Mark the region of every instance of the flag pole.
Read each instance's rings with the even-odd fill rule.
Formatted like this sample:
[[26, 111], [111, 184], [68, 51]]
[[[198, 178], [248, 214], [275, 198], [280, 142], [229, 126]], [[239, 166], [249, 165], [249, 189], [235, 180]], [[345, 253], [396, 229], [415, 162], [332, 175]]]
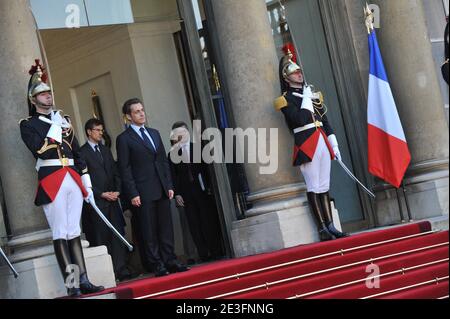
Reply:
[[412, 217], [410, 208], [409, 203], [407, 196], [407, 192], [405, 183], [405, 179], [403, 179], [402, 182], [402, 187], [403, 193], [405, 200], [406, 208], [409, 221], [409, 222], [413, 222], [414, 221]]
[[401, 223], [405, 223], [406, 221], [405, 219], [402, 205], [401, 200], [399, 188], [395, 188], [396, 190], [397, 200], [399, 208], [400, 217], [401, 219]]
[[[373, 23], [374, 19], [373, 13], [370, 8], [367, 2], [363, 10], [364, 11], [365, 19], [365, 24], [369, 35], [373, 32], [375, 28]], [[406, 222], [401, 201], [399, 190], [398, 188], [394, 188], [396, 189], [397, 200], [401, 222], [401, 223], [405, 223]], [[376, 216], [375, 210], [372, 211], [374, 211], [374, 221], [377, 226], [378, 224], [378, 219]], [[372, 209], [374, 209], [374, 204], [371, 197], [371, 203]]]
[[[280, 23], [280, 27], [281, 27], [283, 23], [287, 25], [287, 30], [285, 30], [289, 33], [287, 35], [292, 43], [293, 47], [294, 45], [296, 59], [302, 71], [305, 85], [308, 85], [307, 78], [301, 57], [300, 58], [300, 53], [299, 48], [297, 45], [295, 37], [289, 25], [286, 12], [286, 9], [282, 2], [282, 0], [278, 0], [278, 1], [280, 8], [280, 16], [281, 14]], [[286, 38], [282, 40], [286, 41]]]
[[[401, 182], [400, 187], [395, 186], [394, 187], [396, 191], [397, 199], [401, 221], [401, 223], [405, 223], [406, 221], [402, 203], [401, 199], [401, 195], [400, 188], [401, 186], [405, 200], [407, 216], [409, 222], [413, 221], [411, 216], [409, 204], [407, 197], [404, 181], [404, 175]], [[375, 29], [373, 22], [374, 20], [374, 16], [372, 11], [367, 3], [366, 4], [363, 9], [365, 17], [365, 25], [370, 38]]]
[[33, 19], [36, 30], [36, 34], [37, 36], [38, 42], [43, 60], [47, 73], [48, 81], [50, 86], [51, 92], [53, 99], [53, 103], [54, 107], [56, 104], [55, 100], [54, 89], [51, 74], [49, 63], [46, 51], [41, 34], [39, 28], [36, 17], [30, 5], [29, 4], [28, 8], [30, 12]]

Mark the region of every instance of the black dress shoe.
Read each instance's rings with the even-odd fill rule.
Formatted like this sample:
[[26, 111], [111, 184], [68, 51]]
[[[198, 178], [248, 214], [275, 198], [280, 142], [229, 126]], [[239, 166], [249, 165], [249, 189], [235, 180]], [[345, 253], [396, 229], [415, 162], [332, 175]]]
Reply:
[[167, 269], [168, 269], [170, 273], [180, 272], [184, 272], [190, 270], [190, 268], [176, 260], [170, 261], [172, 262], [167, 263]]
[[215, 261], [219, 261], [225, 259], [226, 257], [227, 256], [217, 255], [212, 255], [211, 260]]
[[133, 278], [133, 276], [130, 270], [127, 266], [123, 266], [117, 271], [115, 275], [116, 279], [116, 280], [121, 281], [128, 280]]
[[99, 292], [104, 290], [106, 289], [102, 286], [96, 286], [89, 281], [87, 275], [88, 274], [83, 274], [81, 275], [80, 276], [80, 289], [82, 294], [90, 294]]
[[320, 241], [327, 241], [336, 239], [336, 237], [329, 231], [327, 227], [323, 224], [321, 229], [319, 231], [319, 235]]
[[96, 286], [89, 282], [81, 284], [80, 285], [80, 289], [82, 294], [91, 294], [103, 291], [104, 290], [105, 290], [104, 286]]
[[335, 227], [332, 222], [327, 225], [327, 228], [331, 234], [335, 236], [337, 238], [342, 238], [347, 237], [350, 235], [344, 232], [341, 232], [335, 228]]
[[169, 273], [169, 272], [165, 267], [163, 264], [157, 264], [159, 265], [155, 266], [153, 273], [154, 273], [155, 277], [159, 277], [168, 275]]
[[78, 288], [67, 288], [67, 293], [68, 297], [80, 297], [82, 294], [80, 289]]
[[209, 262], [213, 260], [213, 257], [209, 256], [205, 256], [207, 257], [201, 257], [199, 258], [200, 262], [204, 263], [205, 262]]
[[194, 259], [191, 258], [187, 260], [187, 264], [190, 265], [194, 265], [196, 263]]

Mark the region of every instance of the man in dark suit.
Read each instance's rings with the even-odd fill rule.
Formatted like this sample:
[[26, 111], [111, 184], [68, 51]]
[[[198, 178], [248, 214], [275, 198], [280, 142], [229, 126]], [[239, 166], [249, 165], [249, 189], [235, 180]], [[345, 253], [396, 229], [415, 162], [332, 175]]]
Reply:
[[[213, 197], [210, 192], [210, 182], [207, 165], [204, 162], [198, 163], [193, 162], [193, 145], [190, 140], [187, 124], [183, 122], [177, 122], [172, 126], [171, 141], [173, 145], [169, 155], [169, 161], [175, 188], [175, 198], [178, 206], [184, 208], [190, 231], [201, 261], [203, 262], [220, 258], [223, 254], [220, 240], [221, 236], [219, 220]], [[181, 161], [173, 159], [177, 155], [180, 157]]]
[[179, 272], [188, 270], [189, 268], [177, 261], [174, 251], [174, 237], [172, 219], [170, 209], [170, 200], [174, 195], [173, 187], [168, 160], [166, 156], [165, 149], [159, 131], [145, 126], [146, 116], [143, 104], [139, 99], [134, 98], [125, 102], [122, 109], [123, 113], [131, 124], [123, 133], [119, 135], [116, 142], [117, 146], [118, 162], [123, 185], [123, 193], [132, 204], [132, 212], [137, 218], [139, 226], [139, 237], [143, 241], [139, 243], [143, 248], [145, 257], [144, 264], [151, 265], [155, 276], [164, 276], [171, 272]]
[[[81, 148], [81, 155], [86, 162], [91, 175], [94, 195], [97, 205], [116, 229], [124, 236], [124, 231], [125, 221], [120, 207], [119, 200], [121, 185], [120, 177], [114, 160], [111, 151], [106, 147], [102, 143], [104, 129], [103, 124], [100, 120], [94, 118], [87, 121], [85, 125], [85, 130], [88, 140]], [[132, 277], [131, 273], [127, 266], [127, 249], [123, 244], [111, 231], [95, 212], [90, 205], [85, 204], [83, 210], [82, 219], [83, 229], [87, 239], [92, 246], [106, 245], [112, 258], [116, 278], [121, 281]]]

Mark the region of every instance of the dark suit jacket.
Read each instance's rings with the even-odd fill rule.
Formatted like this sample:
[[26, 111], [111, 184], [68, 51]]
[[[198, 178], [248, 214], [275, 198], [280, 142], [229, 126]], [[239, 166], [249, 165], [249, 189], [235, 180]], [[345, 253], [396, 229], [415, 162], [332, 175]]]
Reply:
[[[121, 193], [121, 182], [118, 170], [110, 149], [99, 143], [99, 149], [103, 158], [103, 164], [99, 159], [92, 148], [87, 142], [80, 149], [80, 155], [85, 161], [87, 165], [91, 179], [95, 200], [98, 207], [120, 232], [123, 233], [123, 228], [125, 225], [125, 220], [120, 209], [117, 202], [110, 202], [100, 197], [103, 192], [117, 192]], [[91, 217], [96, 215], [92, 207], [88, 204], [84, 203], [83, 226], [86, 233], [98, 231], [94, 222], [94, 219], [96, 222], [103, 223], [96, 218]], [[116, 217], [112, 217], [111, 214], [117, 214]], [[93, 240], [88, 238], [91, 242]]]
[[108, 202], [100, 197], [103, 192], [121, 192], [121, 183], [120, 176], [111, 152], [108, 148], [101, 144], [98, 145], [103, 158], [103, 164], [99, 159], [92, 148], [88, 143], [85, 143], [80, 150], [81, 155], [86, 162], [91, 178], [95, 199], [98, 204], [102, 201]]
[[130, 200], [139, 195], [142, 202], [154, 201], [159, 199], [164, 196], [168, 197], [168, 191], [173, 189], [173, 185], [168, 161], [163, 143], [160, 135], [157, 130], [150, 128], [146, 128], [156, 146], [156, 151], [144, 143], [141, 137], [130, 127], [117, 137], [116, 143], [118, 158], [118, 164], [123, 186], [123, 192], [127, 199]]
[[[193, 145], [194, 144], [190, 143], [190, 163], [185, 163], [181, 162], [175, 164], [171, 159], [171, 153], [169, 152], [168, 156], [173, 180], [175, 189], [175, 194], [184, 197], [190, 194], [194, 191], [198, 191], [202, 193], [206, 193], [206, 191], [210, 186], [210, 181], [209, 177], [207, 164], [203, 162], [199, 163], [193, 163]], [[201, 185], [199, 179], [199, 174], [201, 175], [205, 190], [202, 190]], [[179, 156], [181, 156], [182, 149], [179, 149], [178, 152]]]

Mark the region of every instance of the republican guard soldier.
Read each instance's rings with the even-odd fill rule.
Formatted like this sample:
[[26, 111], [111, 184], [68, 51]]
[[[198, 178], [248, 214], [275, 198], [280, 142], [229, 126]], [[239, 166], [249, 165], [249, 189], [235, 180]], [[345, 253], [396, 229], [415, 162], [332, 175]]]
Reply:
[[327, 109], [323, 102], [321, 93], [313, 91], [312, 87], [305, 84], [302, 69], [293, 61], [294, 55], [286, 46], [285, 56], [280, 60], [279, 72], [282, 95], [275, 100], [275, 109], [281, 111], [285, 117], [286, 123], [294, 136], [293, 165], [299, 166], [304, 178], [307, 188], [307, 198], [312, 211], [318, 224], [320, 240], [329, 240], [349, 236], [337, 230], [333, 223], [329, 191], [330, 185], [331, 161], [336, 158], [340, 158], [340, 154], [337, 139], [326, 115]]
[[20, 128], [22, 140], [36, 159], [36, 168], [38, 175], [38, 186], [35, 199], [35, 206], [42, 206], [52, 233], [55, 253], [69, 296], [78, 296], [101, 291], [105, 287], [93, 285], [88, 278], [80, 238], [80, 219], [82, 210], [83, 198], [93, 200], [92, 186], [86, 165], [79, 153], [79, 145], [74, 133], [69, 117], [64, 115], [61, 111], [55, 111], [51, 89], [46, 83], [42, 67], [36, 59], [36, 64], [30, 71], [31, 76], [28, 87], [29, 117], [20, 121]]

